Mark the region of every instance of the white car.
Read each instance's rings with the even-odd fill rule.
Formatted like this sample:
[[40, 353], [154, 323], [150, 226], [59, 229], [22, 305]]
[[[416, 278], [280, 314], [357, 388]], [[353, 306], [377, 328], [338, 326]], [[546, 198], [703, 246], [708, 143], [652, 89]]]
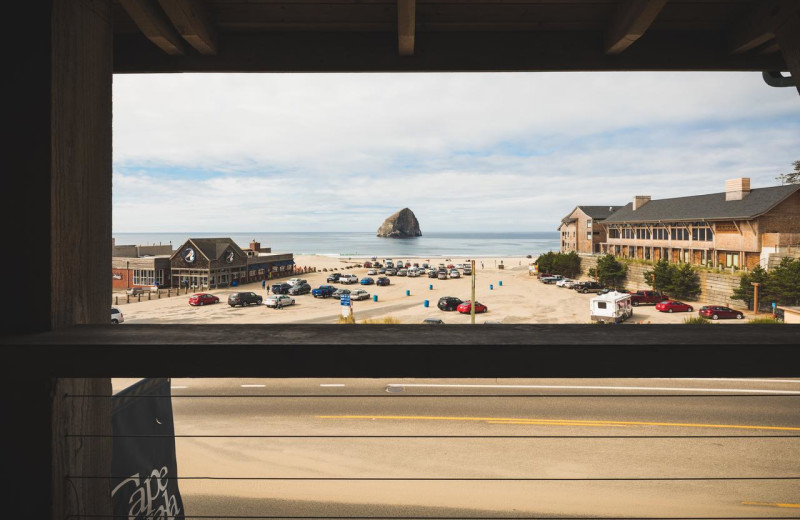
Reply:
[[407, 275], [409, 277], [419, 277], [421, 273], [420, 274], [420, 270], [415, 268], [416, 269], [409, 269]]
[[112, 324], [116, 324], [123, 323], [124, 319], [123, 315], [119, 309], [117, 308], [112, 307], [111, 310], [111, 322]]
[[285, 295], [271, 295], [264, 300], [263, 304], [268, 307], [274, 307], [280, 302], [281, 307], [292, 305], [295, 303], [295, 300], [289, 296]]
[[370, 294], [370, 293], [365, 290], [361, 289], [356, 289], [350, 292], [350, 296], [351, 300], [362, 300], [369, 299], [371, 295]]
[[295, 278], [291, 278], [285, 283], [287, 283], [291, 286], [298, 285], [298, 284], [307, 283], [307, 280], [303, 279]]
[[564, 287], [568, 283], [573, 283], [576, 281], [575, 280], [568, 278], [564, 278], [558, 281], [557, 281], [555, 285], [559, 287]]
[[371, 269], [367, 271], [367, 275], [378, 275], [377, 270], [373, 269]]
[[344, 274], [346, 275], [342, 275], [339, 279], [339, 283], [346, 284], [351, 284], [358, 283], [359, 281], [359, 277], [355, 275], [351, 274]]
[[449, 273], [449, 277], [452, 278], [460, 278], [461, 275], [457, 269], [452, 269]]

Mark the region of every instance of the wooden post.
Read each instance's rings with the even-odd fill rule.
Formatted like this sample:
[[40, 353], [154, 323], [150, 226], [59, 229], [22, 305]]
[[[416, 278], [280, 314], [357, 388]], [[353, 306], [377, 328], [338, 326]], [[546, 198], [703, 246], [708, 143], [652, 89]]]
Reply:
[[754, 305], [753, 314], [756, 315], [758, 314], [758, 288], [760, 284], [761, 283], [755, 282], [751, 282], [751, 283], [754, 287]]

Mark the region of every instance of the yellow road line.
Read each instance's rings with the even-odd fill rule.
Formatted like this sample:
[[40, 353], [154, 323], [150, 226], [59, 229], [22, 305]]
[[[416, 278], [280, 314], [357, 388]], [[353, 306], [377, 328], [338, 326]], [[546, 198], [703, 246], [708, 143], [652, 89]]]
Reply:
[[[569, 422], [539, 422], [523, 421], [519, 422], [515, 421], [486, 421], [490, 424], [498, 424], [521, 425], [537, 425], [560, 426], [600, 426], [596, 424], [579, 422], [575, 423]], [[628, 427], [627, 425], [615, 424], [608, 425], [601, 425], [605, 427], [609, 426], [614, 427]]]
[[774, 503], [762, 502], [748, 501], [744, 501], [740, 504], [744, 505], [761, 506], [775, 507], [786, 508], [800, 508], [800, 504], [784, 503]]
[[497, 417], [473, 417], [441, 416], [394, 416], [350, 415], [325, 415], [316, 417], [323, 419], [349, 419], [414, 420], [439, 421], [463, 421], [497, 423], [504, 422], [518, 424], [545, 425], [554, 423], [561, 424], [604, 426], [622, 425], [629, 426], [656, 426], [679, 427], [740, 429], [755, 430], [796, 431], [800, 431], [800, 427], [785, 427], [750, 425], [741, 425], [655, 422], [635, 421], [574, 420], [568, 419], [507, 418]]

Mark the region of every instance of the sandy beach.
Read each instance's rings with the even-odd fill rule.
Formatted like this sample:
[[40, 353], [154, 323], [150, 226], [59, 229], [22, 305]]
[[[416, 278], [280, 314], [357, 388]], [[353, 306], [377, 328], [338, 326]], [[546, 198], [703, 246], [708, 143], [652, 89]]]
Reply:
[[[528, 265], [532, 260], [524, 257], [476, 258], [476, 300], [488, 307], [488, 312], [476, 315], [475, 323], [498, 322], [504, 324], [581, 324], [590, 322], [589, 301], [594, 295], [580, 294], [575, 291], [541, 283], [529, 273]], [[252, 291], [267, 297], [259, 282], [230, 288], [209, 291], [220, 298], [220, 304], [198, 307], [189, 306], [187, 295], [157, 298], [154, 293], [148, 301], [146, 295], [139, 301], [132, 297], [128, 304], [123, 290], [114, 293], [126, 323], [289, 323], [322, 324], [336, 323], [341, 315], [340, 302], [333, 298], [315, 298], [310, 294], [294, 296], [296, 304], [277, 311], [264, 306], [232, 307], [226, 304], [229, 293], [240, 291]], [[471, 277], [441, 280], [426, 277], [406, 277], [392, 276], [390, 286], [329, 284], [352, 289], [361, 288], [378, 297], [377, 303], [371, 299], [353, 302], [353, 311], [357, 321], [391, 317], [404, 324], [417, 324], [428, 318], [438, 318], [449, 324], [470, 324], [470, 315], [441, 311], [435, 306], [441, 296], [454, 296], [466, 301], [471, 297]], [[332, 270], [354, 274], [362, 279], [369, 269], [354, 267], [366, 258], [344, 258], [315, 255], [297, 255], [295, 259], [297, 267], [316, 267], [318, 272], [301, 275], [313, 288], [326, 283], [326, 279]], [[682, 323], [685, 317], [695, 317], [700, 306], [714, 302], [687, 302], [695, 306], [695, 312], [667, 314], [656, 311], [652, 305], [635, 307], [633, 318], [623, 324]], [[452, 257], [448, 260], [431, 257], [433, 263], [464, 263], [466, 258]], [[714, 325], [744, 323], [748, 320], [721, 320]], [[410, 262], [426, 262], [428, 258], [393, 258]]]

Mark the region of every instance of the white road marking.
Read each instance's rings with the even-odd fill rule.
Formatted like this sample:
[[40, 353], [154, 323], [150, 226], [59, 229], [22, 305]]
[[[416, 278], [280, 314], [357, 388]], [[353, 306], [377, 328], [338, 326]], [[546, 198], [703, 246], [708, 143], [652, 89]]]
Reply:
[[694, 381], [726, 381], [749, 382], [785, 383], [791, 383], [800, 384], [800, 379], [792, 379], [788, 380], [784, 379], [761, 379], [739, 378], [654, 378], [657, 379], [665, 380]]
[[183, 389], [188, 388], [188, 386], [171, 386], [171, 389]]
[[345, 387], [345, 384], [321, 384], [318, 386], [323, 387]]
[[701, 388], [673, 387], [610, 386], [590, 386], [558, 385], [499, 385], [457, 384], [388, 384], [387, 387], [443, 388], [475, 388], [498, 389], [569, 389], [592, 390], [628, 390], [651, 391], [708, 392], [764, 393], [769, 394], [779, 393], [786, 394], [800, 394], [800, 391], [794, 391], [774, 389], [769, 390], [763, 389]]
[[263, 388], [267, 386], [263, 384], [243, 384], [239, 386], [243, 388]]

